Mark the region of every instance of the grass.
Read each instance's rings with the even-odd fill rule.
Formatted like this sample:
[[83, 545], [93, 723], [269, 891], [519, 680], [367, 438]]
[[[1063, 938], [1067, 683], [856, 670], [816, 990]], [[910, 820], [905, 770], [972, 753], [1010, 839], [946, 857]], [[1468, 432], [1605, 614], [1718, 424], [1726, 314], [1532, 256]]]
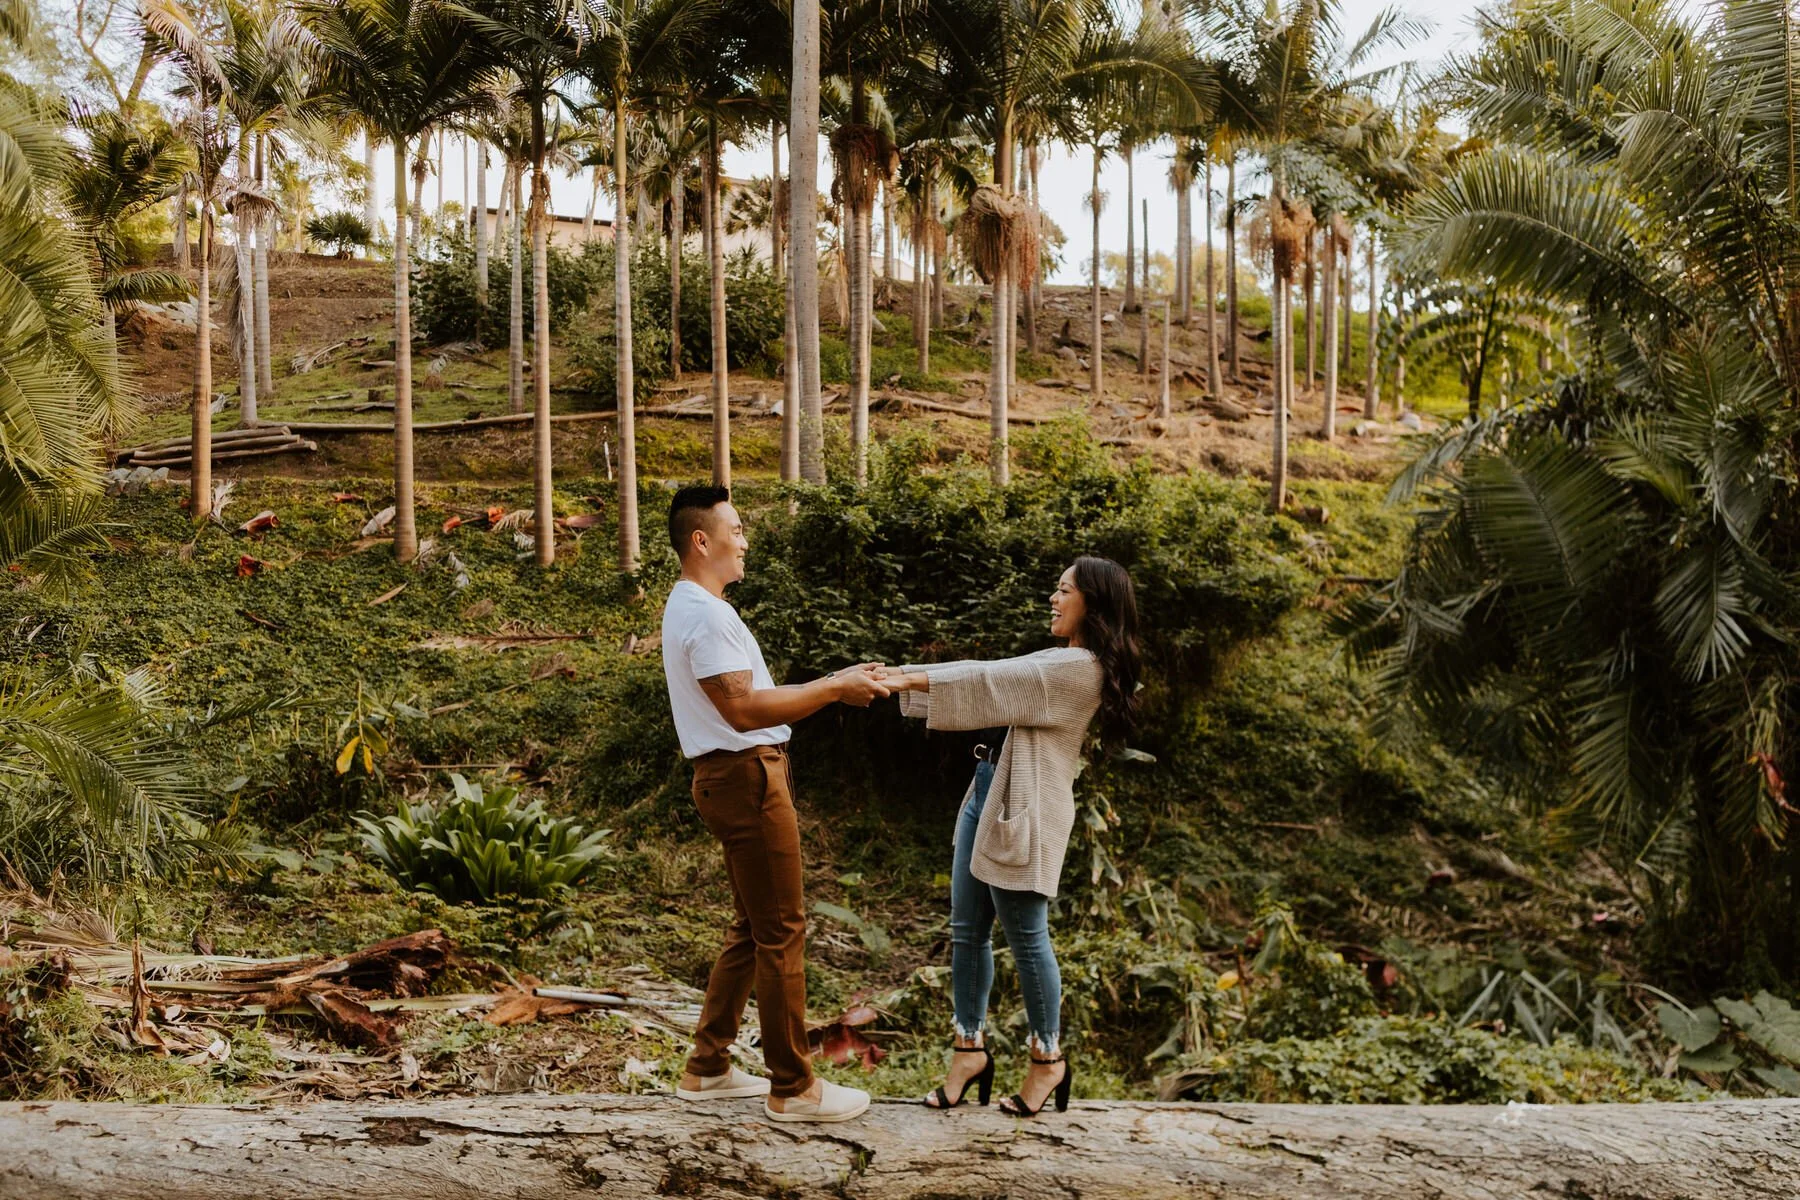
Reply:
[[[0, 624], [40, 630], [15, 661], [47, 670], [80, 655], [101, 671], [151, 664], [181, 707], [277, 702], [256, 717], [203, 732], [190, 748], [213, 815], [248, 823], [260, 848], [249, 872], [140, 887], [104, 898], [122, 934], [173, 947], [206, 935], [225, 953], [342, 952], [406, 930], [443, 927], [466, 951], [445, 990], [490, 988], [508, 972], [605, 987], [630, 963], [700, 987], [719, 942], [730, 896], [716, 850], [694, 813], [668, 723], [659, 658], [625, 648], [653, 633], [675, 566], [657, 531], [662, 478], [691, 478], [710, 451], [703, 424], [646, 424], [642, 596], [613, 567], [610, 486], [603, 474], [559, 474], [559, 511], [599, 511], [600, 524], [562, 547], [556, 569], [539, 570], [506, 534], [469, 525], [438, 533], [445, 518], [530, 504], [528, 487], [468, 481], [422, 483], [420, 525], [438, 544], [424, 566], [400, 567], [381, 545], [358, 549], [360, 527], [386, 501], [386, 483], [360, 470], [321, 480], [241, 479], [228, 524], [267, 507], [282, 524], [261, 542], [191, 526], [170, 488], [115, 502], [117, 553], [95, 560], [92, 586], [60, 598], [17, 587], [0, 593]], [[1395, 932], [1473, 958], [1513, 948], [1524, 960], [1617, 970], [1608, 950], [1554, 896], [1586, 894], [1530, 822], [1487, 794], [1452, 760], [1382, 747], [1365, 729], [1366, 695], [1322, 622], [1336, 575], [1382, 575], [1397, 566], [1409, 522], [1371, 484], [1298, 481], [1296, 500], [1332, 511], [1324, 527], [1275, 518], [1263, 553], [1298, 563], [1319, 586], [1318, 603], [1241, 651], [1146, 769], [1104, 773], [1117, 824], [1079, 836], [1071, 876], [1104, 859], [1121, 871], [1117, 888], [1073, 886], [1054, 914], [1068, 987], [1065, 1015], [1087, 1095], [1147, 1097], [1167, 1060], [1150, 1058], [1198, 1001], [1158, 980], [1191, 979], [1202, 994], [1243, 955], [1255, 912], [1272, 900], [1290, 905], [1308, 932], [1331, 945], [1376, 947]], [[811, 899], [846, 907], [888, 935], [879, 951], [836, 920], [814, 918], [807, 977], [815, 1019], [874, 1001], [889, 1058], [871, 1075], [854, 1066], [827, 1073], [887, 1095], [920, 1095], [937, 1081], [950, 1016], [944, 979], [947, 842], [960, 777], [901, 794], [832, 757], [827, 713], [796, 730], [796, 760]], [[612, 853], [591, 884], [557, 902], [462, 907], [403, 890], [365, 858], [350, 817], [445, 789], [448, 772], [502, 769], [611, 835]], [[562, 1090], [650, 1087], [679, 1069], [682, 1046], [599, 1017], [503, 1031], [439, 1016], [410, 1024], [407, 1043], [422, 1062], [535, 1063]], [[96, 1044], [93, 1011], [67, 999], [41, 1008], [28, 1090], [66, 1086], [80, 1095], [229, 1100], [254, 1081], [257, 1031], [233, 1024], [234, 1067], [155, 1063]], [[1489, 843], [1559, 882], [1553, 895], [1478, 872], [1450, 891], [1427, 888], [1429, 871]], [[1004, 952], [993, 1012], [1004, 1077], [1022, 1071], [1016, 987]], [[357, 720], [382, 723], [394, 745], [369, 771], [332, 765]], [[581, 636], [505, 651], [423, 649], [427, 639], [513, 631]], [[752, 519], [781, 494], [753, 474], [739, 496]], [[1483, 913], [1498, 930], [1476, 948], [1463, 931]], [[311, 1022], [280, 1017], [270, 1032], [313, 1038]], [[770, 448], [741, 433], [740, 453], [762, 463]], [[472, 438], [470, 467], [504, 476]], [[1387, 1000], [1401, 1012], [1418, 1001], [1402, 990]], [[240, 555], [266, 565], [240, 578]], [[651, 1066], [619, 1083], [632, 1059]]]

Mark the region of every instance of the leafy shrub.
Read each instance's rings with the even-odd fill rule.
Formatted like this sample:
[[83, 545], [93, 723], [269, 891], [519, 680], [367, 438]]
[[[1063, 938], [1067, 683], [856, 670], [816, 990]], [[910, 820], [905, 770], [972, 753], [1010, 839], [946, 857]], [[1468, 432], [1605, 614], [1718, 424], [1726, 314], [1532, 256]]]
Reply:
[[[778, 360], [778, 342], [784, 326], [784, 293], [765, 263], [747, 250], [726, 259], [727, 353], [730, 366], [771, 365]], [[640, 243], [632, 258], [632, 320], [634, 377], [640, 386], [657, 382], [669, 375], [670, 307], [668, 260], [660, 242]], [[567, 343], [580, 385], [597, 394], [610, 395], [616, 386], [616, 355], [613, 331], [612, 247], [596, 246], [591, 253], [595, 263], [589, 319], [571, 330]], [[682, 269], [682, 358], [684, 371], [711, 370], [710, 267], [705, 256], [684, 254]]]
[[1560, 1041], [1546, 1047], [1429, 1019], [1369, 1017], [1358, 1020], [1342, 1035], [1327, 1038], [1245, 1042], [1197, 1059], [1165, 1084], [1164, 1095], [1197, 1100], [1296, 1103], [1400, 1103], [1608, 1102], [1698, 1098], [1690, 1086], [1648, 1075], [1637, 1064], [1615, 1054]]
[[[747, 248], [725, 258], [725, 270], [728, 360], [733, 369], [761, 362], [769, 366], [779, 361], [779, 341], [784, 329], [785, 294], [764, 260]], [[682, 266], [683, 370], [707, 371], [711, 369], [710, 263], [703, 254], [683, 254]], [[646, 242], [633, 257], [634, 329], [635, 337], [637, 302], [641, 300], [655, 323], [662, 329], [666, 349], [670, 303], [668, 258], [661, 242]]]
[[361, 215], [346, 211], [335, 211], [310, 217], [304, 225], [305, 235], [314, 242], [333, 247], [337, 258], [348, 258], [354, 248], [370, 246], [374, 236]]
[[548, 815], [541, 799], [521, 803], [518, 789], [503, 784], [484, 788], [453, 774], [454, 796], [442, 806], [429, 801], [414, 805], [402, 804], [399, 812], [381, 819], [365, 813], [357, 818], [367, 850], [400, 882], [452, 902], [491, 902], [502, 897], [534, 899], [555, 896], [573, 886], [597, 866], [603, 855], [607, 829], [585, 834], [579, 822]]
[[1251, 1036], [1265, 1039], [1329, 1037], [1341, 1032], [1355, 1020], [1375, 1015], [1376, 1007], [1372, 989], [1362, 972], [1344, 960], [1342, 955], [1299, 934], [1288, 911], [1276, 909], [1262, 917], [1263, 946], [1254, 963], [1258, 972], [1274, 972], [1273, 986], [1261, 986], [1252, 998], [1246, 1029]]
[[[435, 344], [482, 338], [490, 342], [505, 342], [510, 318], [510, 256], [491, 246], [488, 275], [488, 304], [484, 313], [477, 305], [474, 247], [469, 233], [459, 226], [443, 233], [434, 256], [421, 262], [417, 271], [412, 309], [420, 336]], [[610, 249], [593, 243], [579, 255], [551, 244], [547, 250], [547, 280], [553, 330], [560, 334], [566, 322], [588, 305], [594, 280], [610, 277]], [[526, 337], [531, 337], [535, 328], [529, 248], [524, 259], [523, 324]]]
[[[201, 794], [187, 745], [202, 723], [183, 719], [164, 704], [161, 690], [147, 668], [105, 680], [77, 672], [48, 678], [23, 667], [0, 671], [0, 874], [43, 888], [60, 875], [83, 875], [99, 881], [174, 874], [190, 867], [239, 863], [244, 843], [243, 830], [228, 822], [207, 823], [197, 809]], [[218, 724], [242, 714], [229, 710], [212, 718]]]
[[807, 666], [869, 658], [892, 662], [1017, 654], [1048, 645], [1047, 597], [1061, 573], [1079, 553], [1114, 557], [1133, 573], [1146, 649], [1161, 687], [1183, 689], [1203, 684], [1233, 647], [1270, 629], [1302, 596], [1302, 573], [1267, 550], [1269, 518], [1250, 491], [1209, 477], [1158, 477], [1147, 463], [1121, 469], [1078, 423], [1068, 421], [1020, 437], [1019, 457], [1028, 468], [1009, 489], [995, 489], [985, 470], [931, 471], [936, 448], [927, 435], [898, 435], [876, 453], [867, 488], [841, 484], [801, 493], [791, 517], [774, 507], [751, 532], [758, 565], [736, 595], [770, 657]]

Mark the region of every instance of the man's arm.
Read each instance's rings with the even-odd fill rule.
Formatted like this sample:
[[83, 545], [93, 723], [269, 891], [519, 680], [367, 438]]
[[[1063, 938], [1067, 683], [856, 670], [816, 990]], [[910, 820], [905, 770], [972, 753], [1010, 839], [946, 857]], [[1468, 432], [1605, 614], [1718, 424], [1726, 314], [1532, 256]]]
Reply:
[[731, 672], [699, 679], [700, 686], [727, 722], [740, 733], [796, 722], [837, 701], [864, 708], [875, 699], [890, 695], [888, 685], [873, 674], [880, 664], [861, 664], [802, 684], [755, 689], [750, 670]]

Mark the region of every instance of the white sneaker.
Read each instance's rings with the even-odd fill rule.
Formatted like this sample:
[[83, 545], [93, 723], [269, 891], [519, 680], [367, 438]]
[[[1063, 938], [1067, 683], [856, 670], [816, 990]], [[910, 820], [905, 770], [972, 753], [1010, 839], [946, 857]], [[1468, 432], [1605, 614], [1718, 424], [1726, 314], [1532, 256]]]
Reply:
[[733, 1066], [727, 1074], [713, 1077], [702, 1077], [698, 1089], [676, 1088], [676, 1095], [684, 1100], [697, 1101], [744, 1098], [768, 1095], [770, 1088], [769, 1079], [754, 1076]]
[[848, 1121], [863, 1115], [870, 1105], [870, 1095], [862, 1090], [840, 1086], [828, 1081], [821, 1080], [821, 1095], [817, 1102], [798, 1097], [786, 1098], [784, 1111], [777, 1111], [765, 1100], [765, 1113], [769, 1119], [778, 1122], [805, 1122], [828, 1123]]

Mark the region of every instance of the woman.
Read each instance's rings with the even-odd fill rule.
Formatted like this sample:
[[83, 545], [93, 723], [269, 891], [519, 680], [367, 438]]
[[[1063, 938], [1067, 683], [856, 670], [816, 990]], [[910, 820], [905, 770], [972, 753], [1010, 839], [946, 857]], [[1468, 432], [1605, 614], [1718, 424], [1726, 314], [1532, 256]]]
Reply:
[[931, 729], [966, 730], [1009, 726], [1002, 749], [977, 748], [977, 768], [957, 820], [951, 891], [951, 926], [955, 1043], [947, 1080], [924, 1101], [929, 1107], [956, 1108], [973, 1083], [984, 1106], [989, 1099], [995, 1065], [982, 1037], [993, 976], [991, 931], [997, 917], [1015, 960], [1030, 1027], [1030, 1067], [1020, 1091], [1000, 1104], [1005, 1112], [1022, 1117], [1036, 1116], [1053, 1094], [1058, 1112], [1066, 1110], [1074, 1071], [1060, 1050], [1060, 973], [1048, 935], [1047, 912], [1057, 886], [1075, 816], [1073, 784], [1090, 724], [1098, 711], [1104, 736], [1121, 738], [1132, 721], [1139, 668], [1135, 595], [1128, 572], [1108, 558], [1080, 557], [1062, 576], [1050, 599], [1050, 632], [1067, 644], [1015, 659], [905, 667], [884, 677], [907, 716], [924, 718]]

